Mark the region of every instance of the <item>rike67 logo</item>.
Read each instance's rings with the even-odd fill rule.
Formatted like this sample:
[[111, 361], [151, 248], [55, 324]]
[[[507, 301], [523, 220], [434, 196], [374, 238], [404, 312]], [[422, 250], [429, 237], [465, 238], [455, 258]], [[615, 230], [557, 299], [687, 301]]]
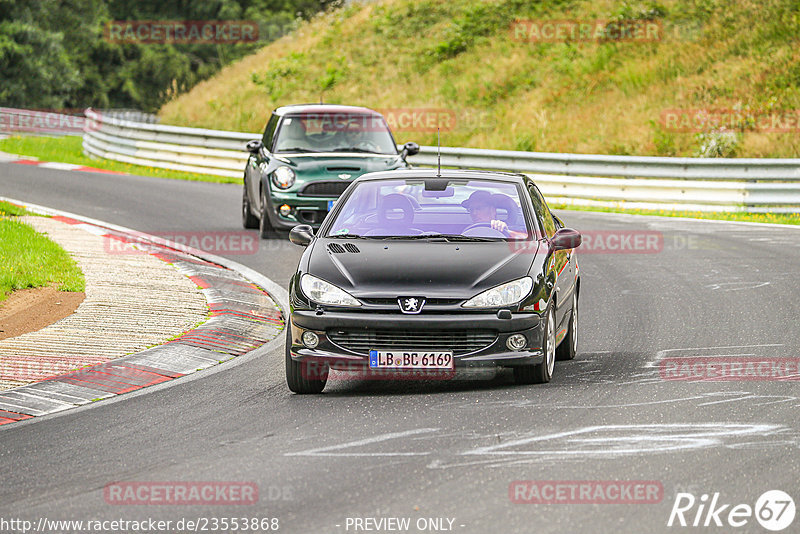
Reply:
[[711, 496], [704, 494], [698, 499], [691, 493], [678, 493], [674, 503], [667, 523], [667, 527], [707, 527], [711, 526], [740, 528], [752, 523], [753, 517], [764, 528], [770, 531], [782, 531], [793, 523], [796, 512], [795, 504], [791, 496], [780, 490], [770, 490], [763, 493], [755, 502], [755, 506], [743, 503], [735, 505], [723, 502], [718, 491]]

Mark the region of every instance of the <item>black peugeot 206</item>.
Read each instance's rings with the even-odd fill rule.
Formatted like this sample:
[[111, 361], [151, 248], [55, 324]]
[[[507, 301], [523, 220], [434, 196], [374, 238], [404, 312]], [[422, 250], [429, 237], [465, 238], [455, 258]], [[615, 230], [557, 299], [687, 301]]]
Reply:
[[298, 393], [321, 393], [332, 369], [376, 373], [419, 373], [439, 376], [460, 367], [489, 366], [511, 367], [518, 383], [547, 383], [553, 377], [555, 359], [572, 359], [576, 355], [580, 278], [575, 249], [582, 237], [552, 214], [536, 185], [527, 176], [483, 171], [439, 171], [427, 169], [370, 173], [355, 180], [315, 234], [310, 225], [295, 226], [289, 237], [294, 244], [308, 246], [290, 283], [290, 311], [286, 331], [286, 372], [289, 389]]

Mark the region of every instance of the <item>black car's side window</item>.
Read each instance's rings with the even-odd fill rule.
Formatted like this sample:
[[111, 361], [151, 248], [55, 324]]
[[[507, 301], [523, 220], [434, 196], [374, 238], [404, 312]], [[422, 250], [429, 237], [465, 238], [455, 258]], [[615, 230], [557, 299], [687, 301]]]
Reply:
[[272, 151], [272, 144], [275, 132], [279, 119], [278, 115], [273, 114], [267, 124], [264, 133], [262, 140], [263, 145], [268, 151]]
[[550, 239], [555, 233], [556, 229], [553, 217], [542, 196], [535, 184], [529, 183], [528, 188], [537, 218], [545, 236]]

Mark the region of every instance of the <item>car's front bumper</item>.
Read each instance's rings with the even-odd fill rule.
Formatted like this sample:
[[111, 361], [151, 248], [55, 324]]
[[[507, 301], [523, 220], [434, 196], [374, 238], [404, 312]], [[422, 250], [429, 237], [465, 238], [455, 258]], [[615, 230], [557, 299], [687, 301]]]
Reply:
[[[286, 326], [291, 329], [291, 357], [296, 361], [313, 361], [318, 363], [343, 364], [348, 368], [369, 368], [369, 353], [351, 351], [331, 340], [327, 333], [336, 330], [357, 330], [361, 332], [379, 331], [392, 331], [413, 332], [418, 334], [458, 331], [491, 331], [496, 333], [494, 341], [478, 350], [462, 354], [454, 353], [455, 368], [476, 367], [536, 365], [543, 361], [542, 343], [543, 335], [543, 322], [538, 313], [514, 313], [511, 319], [499, 319], [495, 312], [477, 313], [445, 313], [410, 315], [405, 314], [349, 311], [324, 311], [321, 315], [315, 311], [295, 310]], [[507, 348], [506, 343], [509, 335], [522, 333], [528, 341], [527, 347], [520, 351], [513, 351]], [[305, 331], [313, 331], [319, 338], [319, 344], [313, 350], [303, 345], [301, 337]], [[439, 346], [425, 349], [431, 351], [448, 351], [453, 349], [446, 342]], [[373, 350], [390, 349], [400, 351], [404, 349], [376, 346]]]
[[[273, 190], [268, 198], [268, 207], [267, 212], [271, 223], [274, 228], [288, 230], [300, 224], [308, 224], [317, 229], [327, 215], [330, 202], [335, 202], [338, 197], [313, 197], [301, 196], [295, 193], [279, 192]], [[280, 214], [279, 208], [283, 205], [288, 205], [292, 211], [287, 215]]]

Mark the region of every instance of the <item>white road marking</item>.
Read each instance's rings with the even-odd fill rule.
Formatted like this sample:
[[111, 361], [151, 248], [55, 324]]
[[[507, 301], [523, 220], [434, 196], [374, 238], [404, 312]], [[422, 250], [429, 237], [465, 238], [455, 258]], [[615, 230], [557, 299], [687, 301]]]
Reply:
[[75, 227], [83, 230], [94, 235], [101, 236], [108, 235], [108, 231], [102, 228], [92, 225], [84, 223], [79, 223], [81, 224], [74, 225]]
[[[705, 351], [712, 351], [726, 349], [745, 349], [760, 348], [781, 347], [785, 346], [782, 344], [757, 344], [753, 345], [716, 346], [708, 347], [697, 347], [683, 348], [663, 349], [658, 351], [654, 360], [647, 362], [644, 366], [644, 368], [657, 368], [658, 362], [666, 357], [670, 353], [676, 352]], [[711, 357], [717, 356], [717, 354], [707, 354], [703, 355], [697, 354], [691, 354], [686, 357], [697, 357], [702, 356], [706, 357], [710, 356]], [[670, 356], [670, 358], [680, 358], [680, 356]]]
[[[460, 454], [465, 455], [495, 455], [598, 456], [604, 457], [701, 448], [722, 444], [722, 438], [755, 435], [766, 435], [782, 428], [775, 425], [759, 424], [755, 425], [741, 424], [710, 423], [706, 424], [621, 425], [592, 426], [577, 430], [541, 436], [533, 436], [512, 441], [504, 444], [481, 447]], [[562, 449], [554, 448], [547, 450], [541, 447], [531, 450], [503, 450], [509, 448], [562, 439], [569, 438], [564, 445], [570, 447]], [[584, 437], [598, 432], [600, 437]], [[588, 445], [587, 449], [578, 449], [583, 445]]]
[[437, 432], [439, 428], [420, 428], [407, 431], [383, 434], [369, 438], [349, 442], [342, 444], [324, 447], [289, 453], [285, 453], [284, 456], [326, 456], [369, 457], [402, 456], [422, 456], [430, 454], [430, 452], [358, 452], [354, 453], [330, 452], [349, 448], [362, 446], [425, 433]]
[[[798, 446], [798, 438], [787, 439], [786, 433], [792, 430], [775, 425], [753, 424], [710, 423], [706, 424], [619, 425], [587, 427], [578, 430], [519, 439], [503, 444], [480, 447], [461, 453], [460, 456], [488, 456], [492, 458], [446, 463], [439, 459], [429, 462], [426, 467], [430, 469], [445, 469], [455, 467], [506, 467], [514, 464], [596, 458], [611, 458], [652, 453], [662, 453], [722, 446], [728, 448], [758, 448], [784, 446]], [[534, 450], [502, 450], [509, 447], [535, 444]], [[547, 441], [552, 441], [557, 447], [547, 448]], [[587, 434], [601, 434], [600, 437], [583, 437]], [[753, 437], [767, 438], [763, 441], [753, 441]], [[749, 438], [749, 441], [735, 442], [742, 438]], [[601, 436], [606, 431], [609, 436]]]
[[[703, 286], [713, 291], [721, 289], [724, 291], [737, 291], [760, 288], [771, 284], [772, 283], [767, 281], [763, 282], [750, 282], [741, 281], [737, 282], [721, 282]], [[741, 287], [730, 287], [737, 285]]]
[[65, 163], [55, 162], [43, 162], [38, 165], [39, 167], [60, 170], [74, 170], [82, 167], [82, 165]]

